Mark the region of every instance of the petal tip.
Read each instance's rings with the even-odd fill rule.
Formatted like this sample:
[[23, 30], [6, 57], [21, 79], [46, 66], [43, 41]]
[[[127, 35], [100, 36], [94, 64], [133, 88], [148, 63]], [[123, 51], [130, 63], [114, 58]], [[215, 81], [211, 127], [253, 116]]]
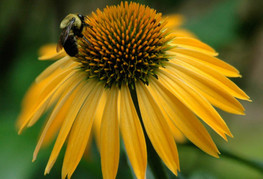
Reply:
[[[45, 169], [44, 174], [45, 175], [49, 174], [51, 169], [53, 165], [53, 164], [48, 163]], [[53, 161], [52, 163], [54, 163]]]
[[23, 131], [23, 128], [20, 128], [18, 131], [18, 135], [21, 135]]
[[50, 174], [48, 173], [50, 172], [45, 170], [44, 172], [44, 176], [46, 176], [48, 174]]
[[244, 112], [240, 113], [236, 114], [238, 115], [245, 116], [247, 114]]
[[219, 158], [221, 157], [218, 155], [222, 154], [220, 152], [215, 155], [213, 156], [218, 159]]
[[253, 102], [253, 100], [252, 100], [248, 97], [247, 101], [249, 102]]
[[47, 58], [45, 56], [42, 56], [38, 57], [38, 60], [45, 60]]

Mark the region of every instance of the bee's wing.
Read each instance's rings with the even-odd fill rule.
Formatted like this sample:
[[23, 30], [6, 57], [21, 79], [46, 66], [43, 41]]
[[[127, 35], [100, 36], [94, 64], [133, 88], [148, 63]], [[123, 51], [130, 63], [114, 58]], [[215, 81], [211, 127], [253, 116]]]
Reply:
[[75, 21], [75, 18], [72, 18], [69, 23], [68, 26], [63, 29], [62, 30], [61, 34], [60, 35], [59, 41], [58, 42], [57, 47], [56, 49], [58, 53], [63, 47], [66, 41], [67, 40], [70, 33], [70, 31]]
[[56, 51], [58, 52], [63, 49], [63, 46], [61, 40], [61, 35], [57, 44]]

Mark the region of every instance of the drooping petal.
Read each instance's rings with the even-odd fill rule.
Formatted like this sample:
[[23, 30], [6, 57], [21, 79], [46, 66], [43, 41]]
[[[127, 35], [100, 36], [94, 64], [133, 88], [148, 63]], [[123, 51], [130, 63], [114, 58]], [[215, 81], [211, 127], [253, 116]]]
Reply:
[[190, 61], [183, 57], [178, 56], [176, 59], [171, 59], [171, 63], [173, 63], [177, 64], [197, 73], [198, 73], [206, 78], [207, 78], [216, 83], [226, 90], [229, 93], [233, 96], [240, 99], [250, 101], [249, 97], [248, 97], [244, 91], [240, 89], [237, 85], [230, 80], [228, 78], [221, 74], [211, 68], [208, 68], [201, 64], [196, 61]]
[[[174, 138], [177, 143], [184, 143], [186, 140], [183, 134], [182, 133], [173, 122], [168, 116], [166, 120], [169, 127], [172, 133]], [[165, 113], [164, 109], [163, 111], [162, 109], [163, 113]]]
[[[91, 147], [93, 140], [93, 136], [94, 138], [93, 132], [91, 131], [87, 144], [83, 155], [83, 159], [86, 160], [90, 160], [92, 158], [91, 151]], [[94, 123], [94, 120], [93, 121]]]
[[174, 74], [178, 75], [179, 77], [193, 88], [199, 93], [203, 96], [213, 105], [227, 112], [231, 113], [244, 115], [244, 109], [242, 105], [229, 93], [223, 88], [219, 85], [213, 81], [199, 74], [194, 71], [189, 70], [183, 66], [171, 63], [172, 64], [168, 65], [166, 69], [171, 73]]
[[166, 86], [178, 99], [204, 121], [213, 129], [223, 138], [227, 140], [225, 134], [232, 136], [232, 135], [225, 122], [224, 121], [212, 106], [207, 100], [179, 78], [178, 77], [163, 70], [159, 70], [159, 78], [160, 82]]
[[40, 149], [41, 149], [42, 146], [47, 146], [54, 138], [57, 134], [63, 123], [64, 119], [67, 114], [67, 113], [71, 107], [71, 105], [75, 97], [78, 90], [74, 90], [76, 91], [69, 91], [67, 95], [63, 97], [61, 101], [58, 102], [51, 114], [44, 128], [41, 133], [41, 135], [35, 148], [32, 161], [34, 162], [36, 159]]
[[123, 139], [128, 156], [136, 176], [138, 179], [142, 179], [145, 178], [147, 162], [147, 154], [145, 140], [142, 128], [135, 108], [130, 94], [129, 89], [126, 85], [121, 86], [120, 97], [120, 127]]
[[[19, 117], [18, 124], [19, 128], [25, 120], [25, 116], [31, 111], [38, 105], [40, 105], [36, 102], [40, 102], [36, 99], [40, 99], [42, 94], [44, 90], [56, 77], [61, 75], [61, 72], [61, 71], [57, 73], [50, 76], [46, 79], [42, 81], [39, 83], [33, 83], [27, 92], [22, 102], [22, 111]], [[66, 75], [67, 74], [63, 73], [62, 74]]]
[[181, 56], [181, 57], [185, 57], [185, 61], [191, 64], [192, 61], [197, 61], [204, 66], [207, 66], [207, 68], [211, 68], [224, 75], [230, 77], [241, 77], [238, 70], [232, 66], [225, 62], [217, 58], [210, 55], [205, 54], [197, 51], [194, 51], [190, 49], [173, 48], [167, 53], [176, 55], [176, 57]]
[[[75, 75], [75, 71], [70, 70], [66, 70], [58, 75], [53, 77], [51, 75], [50, 80], [51, 81], [43, 81], [40, 85], [36, 84], [36, 88], [33, 87], [33, 91], [28, 91], [32, 93], [32, 94], [33, 95], [29, 94], [29, 99], [26, 99], [28, 104], [25, 104], [24, 110], [19, 117], [19, 124], [20, 130], [19, 128], [19, 133], [21, 133], [25, 126], [28, 125], [28, 127], [33, 125], [38, 119], [39, 118], [32, 118], [32, 116], [40, 111], [44, 112], [43, 111], [43, 107], [44, 107], [49, 104], [49, 101], [52, 96], [57, 89], [66, 81], [71, 77]], [[34, 98], [34, 102], [30, 103]], [[39, 88], [43, 86], [43, 89]], [[33, 94], [37, 94], [36, 96]]]
[[35, 80], [37, 82], [39, 82], [43, 80], [48, 77], [55, 72], [58, 72], [62, 70], [66, 65], [70, 64], [74, 64], [74, 60], [73, 62], [70, 57], [67, 56], [57, 61], [52, 64], [47, 68], [39, 75], [38, 76]]
[[57, 53], [56, 48], [57, 44], [49, 44], [47, 45], [46, 45], [40, 48], [39, 53], [40, 55], [39, 60], [56, 60], [61, 58], [68, 55], [66, 53], [64, 50], [64, 49], [58, 52]]
[[166, 23], [165, 28], [175, 28], [181, 25], [182, 25], [182, 24], [184, 20], [183, 16], [178, 14], [171, 14], [166, 17], [163, 18], [166, 18], [167, 22], [167, 25]]
[[70, 60], [66, 58], [64, 58], [52, 64], [50, 68], [49, 67], [40, 74], [38, 80], [35, 80], [35, 82], [30, 88], [26, 94], [23, 100], [22, 105], [24, 110], [27, 110], [28, 108], [32, 108], [32, 106], [38, 105], [36, 104], [40, 101], [35, 100], [39, 98], [44, 94], [42, 93], [46, 90], [43, 90], [56, 78], [63, 74], [67, 75], [66, 74], [65, 72], [67, 72], [75, 70], [75, 67], [70, 66], [70, 67], [65, 64], [72, 64]]
[[99, 84], [93, 88], [86, 100], [77, 117], [71, 130], [65, 155], [62, 170], [62, 178], [66, 178], [66, 176], [70, 179], [72, 175], [80, 161], [83, 155], [90, 137], [90, 133], [92, 128], [93, 121], [95, 112], [102, 93], [103, 87], [101, 84]]
[[56, 142], [54, 146], [47, 165], [45, 170], [45, 174], [49, 173], [56, 160], [59, 153], [67, 137], [69, 132], [71, 129], [73, 122], [74, 122], [77, 115], [86, 99], [90, 92], [92, 90], [96, 83], [93, 82], [95, 81], [90, 80], [89, 82], [85, 81], [84, 82], [80, 84], [78, 93], [73, 101], [72, 106], [68, 112], [68, 113], [64, 121], [57, 138]]
[[[73, 78], [78, 75], [76, 71], [72, 71], [71, 73], [62, 80], [60, 81], [62, 82], [57, 84], [51, 84], [51, 89], [52, 87], [52, 85], [54, 85], [54, 87], [43, 100], [43, 101], [38, 102], [41, 104], [44, 100], [44, 105], [40, 106], [39, 110], [38, 108], [37, 111], [38, 113], [40, 108], [41, 109], [42, 107], [46, 107], [46, 109], [47, 109], [57, 101], [57, 100], [60, 96], [65, 87], [66, 85], [66, 87], [72, 82], [72, 78]], [[34, 118], [34, 116], [33, 116], [27, 125], [27, 127], [30, 127], [35, 124], [35, 122], [40, 118]], [[40, 100], [42, 96], [41, 94], [40, 98]], [[50, 85], [49, 83], [48, 85]], [[43, 92], [45, 92], [44, 90]], [[45, 101], [46, 99], [46, 103]], [[44, 94], [45, 96], [45, 93]], [[44, 110], [43, 111], [44, 113]]]
[[177, 175], [177, 170], [179, 170], [179, 161], [176, 144], [173, 138], [173, 135], [170, 130], [168, 124], [167, 126], [166, 120], [158, 106], [157, 103], [144, 84], [140, 82], [136, 85], [136, 90], [137, 92], [139, 105], [142, 117], [143, 122], [147, 133], [152, 144], [154, 148], [160, 157], [164, 162], [169, 169], [175, 174]]
[[95, 114], [94, 123], [93, 127], [94, 125], [94, 130], [96, 143], [99, 150], [100, 150], [100, 142], [101, 122], [103, 115], [105, 107], [105, 106], [107, 99], [107, 94], [104, 89], [104, 91], [99, 102], [96, 113]]
[[162, 85], [159, 81], [153, 78], [152, 78], [148, 89], [149, 89], [150, 92], [158, 102], [158, 106], [163, 110], [166, 112], [170, 119], [187, 138], [202, 150], [215, 157], [218, 157], [219, 152], [217, 148], [209, 134], [205, 128], [202, 124], [195, 116], [192, 111], [191, 111], [167, 89], [166, 90], [166, 86]]
[[[61, 87], [57, 89], [53, 96], [51, 97], [50, 102], [48, 106], [48, 108], [54, 107], [54, 104], [58, 102], [58, 99], [62, 99], [65, 95], [67, 95], [68, 91], [74, 88], [76, 84], [78, 84], [86, 78], [85, 73], [78, 72], [71, 78], [75, 78], [74, 79], [70, 79], [65, 82]], [[65, 113], [60, 115], [64, 116], [62, 119], [57, 119], [61, 117], [56, 117], [56, 120], [52, 124], [49, 129], [47, 133], [48, 133], [45, 137], [43, 143], [43, 145], [47, 145], [49, 142], [47, 141], [52, 141], [53, 138], [62, 124], [63, 121], [65, 116], [69, 110], [68, 111], [69, 107], [68, 105], [67, 110], [65, 108], [64, 112], [59, 112], [61, 113]], [[70, 102], [69, 104], [71, 104]]]
[[189, 49], [196, 51], [198, 51], [209, 55], [216, 56], [218, 54], [213, 48], [202, 42], [201, 41], [194, 38], [188, 37], [176, 37], [178, 38], [174, 38], [171, 44], [172, 45], [176, 45], [174, 46], [179, 47]]
[[38, 153], [43, 143], [43, 145], [45, 145], [50, 142], [58, 131], [62, 124], [67, 114], [71, 107], [73, 101], [78, 91], [77, 87], [85, 77], [85, 73], [81, 73], [78, 75], [76, 75], [72, 77], [71, 82], [64, 89], [64, 94], [62, 94], [61, 98], [56, 105], [49, 118], [42, 132], [35, 149], [34, 152], [33, 157], [33, 161], [35, 161]]
[[116, 177], [119, 163], [119, 151], [120, 153], [119, 134], [118, 113], [117, 108], [118, 110], [118, 90], [114, 87], [112, 87], [107, 93], [108, 98], [105, 107], [101, 123], [100, 144], [101, 168], [102, 167], [103, 178], [108, 179], [113, 179]]
[[[48, 109], [53, 106], [54, 106], [54, 105], [58, 100], [63, 93], [64, 93], [66, 87], [67, 88], [69, 84], [70, 83], [72, 82], [72, 78], [75, 78], [75, 76], [78, 76], [77, 71], [78, 70], [75, 70], [75, 67], [71, 67], [66, 69], [73, 71], [71, 72], [75, 71], [76, 72], [76, 75], [72, 75], [70, 78], [66, 79], [65, 79], [64, 83], [60, 83], [62, 84], [58, 86], [54, 92], [50, 97], [48, 100], [49, 101], [46, 106], [47, 110]], [[60, 73], [64, 71], [65, 70], [59, 69], [54, 72], [55, 73], [49, 74], [51, 75], [46, 78], [49, 78], [51, 76], [56, 76], [60, 74]], [[40, 97], [42, 93], [44, 88], [42, 90], [41, 88], [39, 92], [38, 92], [40, 95]], [[44, 79], [44, 80], [40, 80], [42, 81], [46, 81], [46, 80], [51, 81], [53, 80]], [[36, 101], [33, 97], [32, 100], [34, 100]], [[35, 82], [38, 83], [42, 83], [40, 82]], [[30, 121], [34, 121], [33, 119]], [[37, 99], [39, 98], [38, 96]]]
[[[190, 31], [183, 29], [175, 29], [175, 30], [166, 36], [166, 38], [172, 39], [180, 37], [185, 37], [196, 38], [194, 34], [193, 35]], [[173, 49], [175, 48], [171, 48], [171, 50]]]

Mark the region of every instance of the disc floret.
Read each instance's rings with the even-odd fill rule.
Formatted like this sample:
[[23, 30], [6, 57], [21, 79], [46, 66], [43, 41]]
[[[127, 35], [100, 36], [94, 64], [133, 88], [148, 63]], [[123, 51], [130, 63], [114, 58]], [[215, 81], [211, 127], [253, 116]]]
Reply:
[[115, 84], [119, 86], [126, 84], [133, 86], [135, 82], [139, 80], [146, 84], [149, 82], [149, 76], [153, 76], [157, 78], [157, 71], [160, 66], [163, 66], [164, 62], [168, 60], [165, 52], [169, 47], [169, 39], [167, 38], [168, 32], [164, 27], [166, 23], [161, 14], [146, 6], [135, 3], [129, 3], [125, 2], [117, 6], [108, 6], [102, 11], [98, 9], [96, 13], [92, 13], [91, 17], [86, 18], [86, 22], [91, 26], [84, 28], [83, 33], [84, 37], [78, 39], [79, 49], [79, 53], [76, 59], [80, 62], [82, 70], [86, 71], [88, 78], [95, 78], [105, 83], [105, 87], [110, 87]]

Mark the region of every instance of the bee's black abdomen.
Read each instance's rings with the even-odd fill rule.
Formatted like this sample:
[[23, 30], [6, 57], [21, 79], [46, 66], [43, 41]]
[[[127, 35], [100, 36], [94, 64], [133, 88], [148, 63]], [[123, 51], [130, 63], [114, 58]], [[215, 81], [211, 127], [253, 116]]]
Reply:
[[[69, 56], [75, 57], [78, 53], [78, 47], [77, 38], [82, 38], [84, 37], [82, 33], [84, 25], [85, 26], [87, 26], [91, 28], [88, 24], [84, 22], [84, 16], [80, 14], [69, 14], [69, 15], [65, 17], [62, 21], [60, 25], [60, 27], [62, 30], [62, 32], [59, 39], [57, 49], [60, 50], [63, 45], [64, 49]], [[86, 38], [85, 40], [90, 44], [90, 43]]]
[[67, 40], [66, 40], [64, 45], [63, 46], [66, 52], [69, 56], [76, 56], [78, 53], [78, 49], [76, 41], [76, 38], [74, 36], [70, 35]]

